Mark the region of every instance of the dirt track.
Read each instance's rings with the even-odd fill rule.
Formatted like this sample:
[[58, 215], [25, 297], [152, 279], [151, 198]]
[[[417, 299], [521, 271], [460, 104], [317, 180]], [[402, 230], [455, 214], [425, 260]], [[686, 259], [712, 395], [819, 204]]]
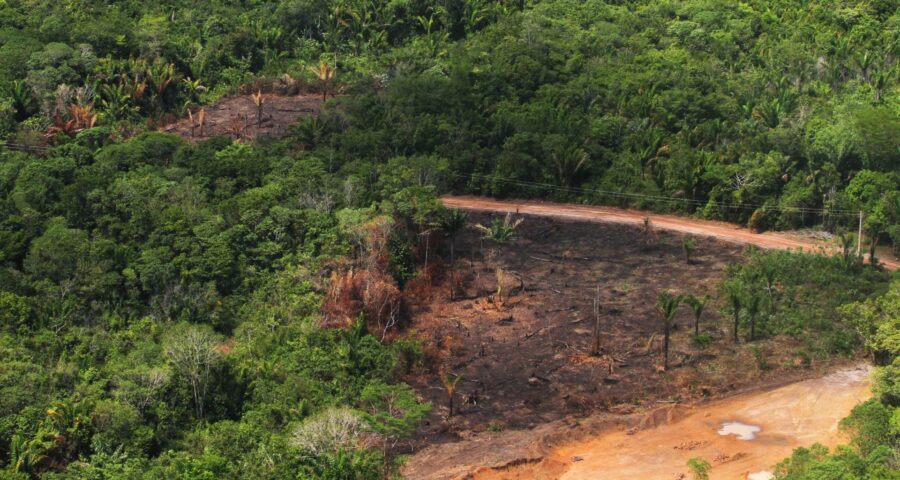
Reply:
[[[509, 200], [504, 201], [478, 197], [444, 196], [443, 203], [447, 207], [478, 211], [527, 214], [582, 221], [599, 222], [607, 222], [642, 225], [645, 217], [649, 217], [653, 226], [657, 228], [695, 235], [713, 237], [723, 241], [744, 244], [751, 244], [766, 249], [798, 249], [811, 252], [822, 252], [834, 248], [821, 242], [790, 237], [784, 234], [774, 232], [754, 233], [749, 230], [729, 223], [650, 213], [610, 207], [552, 203], [535, 201]], [[900, 260], [880, 258], [881, 264], [892, 271], [900, 268]]]
[[[500, 434], [494, 438], [479, 438], [447, 446], [434, 446], [413, 457], [407, 467], [407, 479], [534, 480], [605, 480], [690, 478], [686, 464], [689, 458], [701, 457], [711, 463], [710, 478], [714, 480], [761, 478], [796, 448], [817, 442], [832, 447], [844, 440], [837, 423], [856, 405], [870, 396], [868, 375], [870, 366], [858, 366], [815, 379], [796, 383], [768, 391], [744, 394], [696, 407], [671, 407], [650, 415], [638, 424], [649, 428], [608, 428], [583, 440], [564, 440], [553, 447], [541, 447], [542, 440], [550, 434], [546, 431], [523, 431]], [[717, 433], [723, 422], [738, 421], [761, 428], [753, 440], [745, 440]], [[573, 439], [585, 436], [577, 430], [585, 427], [557, 424], [549, 429], [558, 437]], [[440, 460], [455, 459], [469, 462], [469, 468], [459, 464], [443, 469], [437, 466]], [[822, 409], [822, 401], [827, 401], [828, 409]]]

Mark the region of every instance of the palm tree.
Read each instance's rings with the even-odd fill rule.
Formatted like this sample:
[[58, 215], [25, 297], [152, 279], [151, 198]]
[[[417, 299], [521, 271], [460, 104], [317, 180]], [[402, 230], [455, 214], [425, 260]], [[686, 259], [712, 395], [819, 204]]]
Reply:
[[334, 76], [336, 71], [336, 67], [334, 68], [329, 67], [324, 61], [321, 61], [318, 67], [309, 66], [309, 69], [317, 78], [322, 84], [323, 96], [323, 102], [327, 100], [328, 90], [329, 92], [330, 83]]
[[26, 120], [36, 109], [36, 104], [32, 88], [24, 81], [18, 80], [13, 82], [7, 92], [12, 101], [12, 105], [15, 112], [15, 119], [20, 122]]
[[452, 378], [443, 370], [439, 372], [439, 379], [448, 396], [448, 405], [449, 411], [448, 416], [452, 418], [454, 410], [454, 396], [459, 382], [462, 378], [462, 375], [451, 374]]
[[672, 321], [684, 297], [680, 295], [675, 295], [666, 291], [661, 291], [658, 295], [658, 302], [656, 308], [664, 325], [664, 342], [663, 346], [664, 358], [664, 369], [668, 371], [668, 363], [669, 343], [670, 333]]
[[507, 213], [503, 220], [496, 218], [492, 220], [491, 224], [487, 227], [481, 224], [475, 224], [474, 227], [483, 233], [483, 239], [491, 241], [498, 244], [506, 243], [514, 239], [517, 227], [525, 220], [520, 218], [513, 221], [511, 213]]
[[696, 247], [696, 242], [693, 237], [687, 236], [682, 239], [682, 244], [684, 255], [685, 261], [688, 266], [691, 262], [691, 257]]
[[839, 245], [840, 245], [843, 259], [845, 265], [849, 264], [850, 253], [855, 243], [855, 239], [852, 233], [848, 232], [842, 232], [837, 237]]
[[552, 162], [556, 169], [557, 178], [560, 185], [568, 187], [573, 185], [576, 177], [590, 160], [589, 154], [582, 148], [576, 146], [566, 148], [561, 151], [552, 153], [551, 158]]
[[735, 344], [739, 343], [738, 331], [739, 333], [740, 313], [743, 302], [743, 295], [740, 289], [740, 286], [735, 284], [727, 284], [725, 292], [731, 307], [733, 316], [733, 339]]
[[467, 215], [459, 209], [449, 209], [440, 221], [440, 227], [450, 240], [450, 250], [451, 264], [454, 260], [455, 240], [458, 235], [467, 225]]
[[251, 94], [251, 98], [257, 108], [257, 129], [261, 128], [262, 121], [262, 117], [264, 105], [264, 98], [260, 88], [256, 94]]
[[745, 303], [745, 309], [750, 322], [751, 331], [750, 334], [750, 341], [756, 340], [756, 322], [760, 309], [760, 296], [752, 292], [747, 295]]
[[704, 295], [701, 299], [693, 295], [688, 295], [683, 299], [689, 306], [694, 316], [694, 324], [695, 336], [699, 335], [699, 327], [700, 319], [710, 299], [709, 295]]
[[467, 224], [467, 215], [459, 209], [451, 209], [440, 219], [440, 227], [449, 239], [450, 245], [450, 271], [451, 275], [450, 290], [450, 295], [452, 301], [455, 296], [455, 240], [459, 233], [464, 229]]

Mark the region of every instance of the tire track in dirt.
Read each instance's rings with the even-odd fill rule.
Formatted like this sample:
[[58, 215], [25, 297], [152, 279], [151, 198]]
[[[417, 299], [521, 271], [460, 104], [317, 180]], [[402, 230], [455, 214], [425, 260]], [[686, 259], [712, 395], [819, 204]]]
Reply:
[[[498, 200], [480, 197], [462, 196], [443, 196], [442, 200], [445, 207], [476, 211], [544, 216], [579, 221], [641, 225], [648, 216], [653, 227], [692, 235], [713, 237], [720, 240], [735, 243], [753, 245], [765, 249], [796, 250], [819, 253], [836, 252], [835, 247], [821, 242], [790, 237], [782, 233], [774, 232], [755, 233], [745, 228], [724, 222], [697, 219], [603, 206], [567, 204], [525, 200]], [[889, 259], [879, 258], [881, 265], [890, 270], [897, 270], [900, 266], [900, 261]]]
[[[435, 445], [412, 457], [405, 470], [406, 478], [420, 480], [629, 480], [634, 479], [665, 480], [690, 478], [686, 464], [689, 458], [700, 457], [711, 463], [710, 478], [714, 480], [757, 478], [767, 478], [774, 465], [790, 455], [794, 448], [820, 443], [832, 447], [847, 440], [839, 429], [839, 422], [858, 404], [871, 396], [869, 376], [872, 367], [861, 365], [837, 371], [823, 377], [799, 382], [769, 390], [746, 393], [696, 406], [669, 406], [627, 421], [633, 427], [613, 426], [580, 432], [586, 425], [551, 424], [532, 431], [514, 431], [482, 436], [453, 444]], [[735, 421], [760, 428], [752, 439], [746, 440], [719, 432], [724, 423]], [[828, 407], [823, 409], [822, 402], [827, 398]]]

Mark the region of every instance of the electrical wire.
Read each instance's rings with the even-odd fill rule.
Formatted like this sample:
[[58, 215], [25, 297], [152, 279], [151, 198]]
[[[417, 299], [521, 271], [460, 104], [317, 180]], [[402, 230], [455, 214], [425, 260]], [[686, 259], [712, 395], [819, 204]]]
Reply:
[[563, 186], [531, 181], [495, 177], [476, 174], [469, 174], [452, 172], [451, 176], [500, 182], [519, 186], [548, 189], [562, 192], [588, 194], [597, 194], [617, 198], [637, 200], [646, 200], [658, 202], [671, 202], [700, 207], [712, 205], [724, 209], [736, 209], [755, 210], [759, 208], [769, 208], [784, 212], [819, 215], [848, 216], [858, 216], [858, 211], [839, 209], [825, 209], [802, 207], [785, 207], [774, 205], [749, 204], [745, 203], [738, 204], [711, 200], [706, 201], [659, 195], [653, 195], [576, 187]]

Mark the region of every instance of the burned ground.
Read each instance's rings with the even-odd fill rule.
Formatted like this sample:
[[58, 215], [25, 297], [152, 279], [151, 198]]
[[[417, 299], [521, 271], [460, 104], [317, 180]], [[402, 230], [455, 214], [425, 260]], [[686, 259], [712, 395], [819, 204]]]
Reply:
[[321, 94], [280, 95], [273, 93], [262, 93], [263, 104], [261, 117], [252, 95], [241, 94], [230, 96], [204, 108], [205, 118], [202, 134], [200, 127], [200, 109], [195, 109], [188, 118], [183, 118], [172, 124], [162, 127], [161, 131], [177, 134], [189, 141], [196, 141], [217, 136], [228, 136], [235, 139], [272, 138], [281, 138], [288, 134], [288, 127], [304, 116], [314, 116], [320, 113], [323, 103]]
[[[527, 428], [558, 419], [602, 411], [625, 413], [661, 402], [686, 401], [766, 382], [766, 379], [803, 377], [800, 359], [793, 356], [792, 340], [780, 338], [754, 343], [756, 355], [748, 345], [732, 345], [729, 325], [713, 300], [703, 317], [700, 331], [713, 337], [711, 345], [701, 349], [693, 344], [692, 313], [683, 305], [676, 316], [668, 372], [663, 372], [660, 348], [661, 322], [655, 308], [659, 290], [714, 296], [727, 264], [741, 261], [743, 247], [705, 238], [696, 238], [696, 251], [690, 264], [684, 262], [682, 236], [655, 230], [649, 238], [641, 227], [569, 222], [528, 216], [511, 243], [497, 246], [481, 240], [478, 232], [471, 228], [457, 239], [455, 268], [446, 270], [429, 298], [414, 305], [409, 335], [423, 341], [428, 365], [405, 379], [436, 407], [419, 437], [429, 442], [454, 441], [476, 431]], [[448, 419], [447, 396], [437, 373], [461, 377], [455, 398], [456, 412]], [[594, 320], [593, 303], [599, 297], [602, 337], [601, 355], [590, 355]], [[488, 214], [471, 214], [469, 222], [487, 224], [492, 220]], [[450, 278], [457, 279], [456, 299], [449, 299]], [[769, 360], [766, 367], [756, 360], [761, 355]], [[497, 298], [499, 268], [502, 299]]]

